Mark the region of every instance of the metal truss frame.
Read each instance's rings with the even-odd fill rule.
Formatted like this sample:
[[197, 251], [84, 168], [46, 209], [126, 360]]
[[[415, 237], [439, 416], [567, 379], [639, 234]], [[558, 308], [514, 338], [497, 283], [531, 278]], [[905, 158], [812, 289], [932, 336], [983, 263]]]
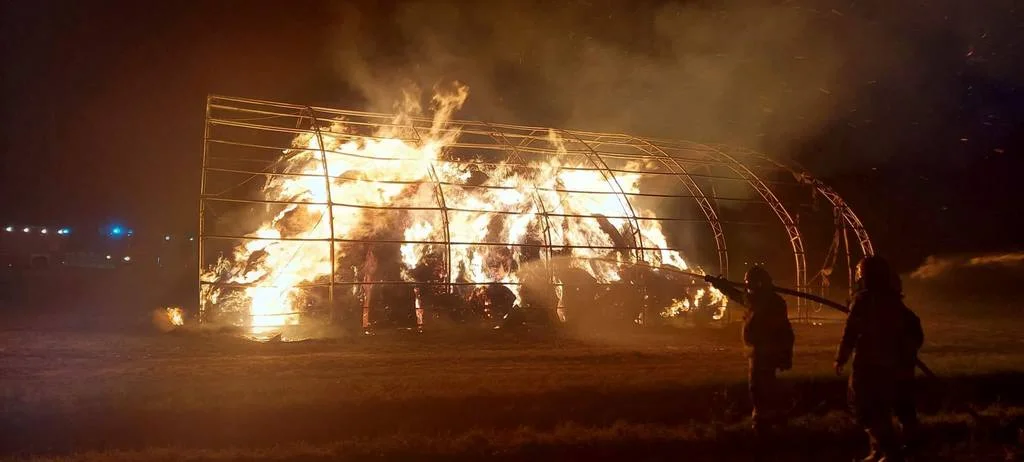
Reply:
[[[645, 220], [707, 223], [717, 255], [718, 274], [729, 275], [730, 250], [724, 225], [763, 225], [767, 223], [722, 220], [720, 204], [731, 201], [747, 204], [763, 204], [771, 210], [785, 231], [793, 259], [795, 283], [798, 289], [807, 289], [807, 255], [798, 222], [773, 188], [781, 183], [773, 176], [783, 171], [792, 175], [794, 184], [806, 186], [825, 197], [833, 206], [845, 233], [852, 230], [863, 256], [875, 253], [867, 230], [848, 204], [832, 189], [802, 169], [744, 148], [615, 134], [506, 124], [452, 120], [444, 130], [459, 130], [461, 138], [471, 135], [489, 142], [457, 141], [446, 150], [497, 152], [505, 156], [502, 164], [524, 169], [532, 168], [527, 157], [560, 155], [545, 144], [549, 133], [557, 134], [574, 149], [567, 154], [586, 160], [589, 166], [576, 165], [565, 169], [598, 171], [620, 203], [622, 215], [607, 217], [627, 220], [634, 231], [632, 253], [640, 264], [651, 247], [643, 239], [640, 223]], [[327, 286], [329, 301], [333, 302], [336, 287], [367, 283], [338, 281], [336, 245], [362, 241], [336, 236], [334, 229], [334, 207], [359, 207], [330, 197], [332, 181], [361, 181], [389, 183], [377, 180], [332, 176], [327, 167], [327, 155], [339, 154], [324, 149], [324, 124], [343, 119], [347, 125], [368, 129], [384, 127], [410, 129], [414, 141], [420, 138], [419, 129], [432, 126], [430, 118], [410, 117], [404, 127], [393, 126], [392, 115], [234, 97], [210, 95], [207, 99], [199, 206], [199, 266], [201, 275], [208, 263], [204, 247], [213, 240], [227, 239], [242, 241], [262, 238], [249, 235], [220, 234], [208, 231], [205, 224], [211, 205], [220, 202], [272, 204], [292, 202], [232, 197], [224, 191], [210, 192], [209, 175], [221, 173], [249, 176], [242, 183], [261, 176], [322, 176], [327, 191], [326, 202], [294, 202], [303, 205], [325, 206], [331, 237], [323, 239], [280, 238], [275, 240], [316, 241], [329, 242], [332, 266], [329, 283], [309, 286]], [[463, 283], [452, 280], [452, 245], [487, 246], [526, 246], [518, 243], [452, 242], [449, 215], [453, 212], [515, 213], [453, 208], [445, 199], [444, 187], [471, 187], [443, 182], [436, 172], [437, 164], [446, 162], [489, 166], [498, 165], [478, 160], [461, 160], [444, 156], [427, 167], [437, 204], [433, 207], [392, 207], [397, 210], [437, 210], [441, 215], [444, 228], [444, 241], [391, 242], [441, 245], [446, 251], [447, 291]], [[323, 170], [319, 175], [277, 172], [273, 161], [267, 160], [274, 151], [277, 156], [293, 147], [264, 141], [268, 133], [281, 136], [311, 135], [316, 138]], [[632, 202], [638, 197], [693, 199], [701, 217], [640, 217]], [[660, 194], [625, 191], [619, 179], [621, 174], [637, 174], [646, 177], [669, 176], [683, 186], [678, 194]], [[544, 229], [543, 253], [550, 259], [554, 248], [603, 248], [589, 245], [563, 245], [552, 242], [550, 217], [594, 218], [554, 212], [546, 207], [536, 184], [529, 195], [537, 203]], [[717, 194], [715, 183], [736, 182], [747, 185], [753, 193], [750, 197], [724, 197]], [[232, 158], [226, 167], [218, 151], [229, 148], [268, 153], [262, 159]], [[558, 194], [598, 193], [556, 188]], [[235, 136], [218, 135], [220, 129], [233, 129]], [[404, 284], [400, 281], [382, 281], [375, 284]], [[617, 168], [612, 163], [626, 163], [630, 168]], [[798, 313], [804, 313], [802, 302], [798, 302]], [[402, 159], [373, 158], [382, 162]], [[245, 166], [256, 164], [263, 168]]]

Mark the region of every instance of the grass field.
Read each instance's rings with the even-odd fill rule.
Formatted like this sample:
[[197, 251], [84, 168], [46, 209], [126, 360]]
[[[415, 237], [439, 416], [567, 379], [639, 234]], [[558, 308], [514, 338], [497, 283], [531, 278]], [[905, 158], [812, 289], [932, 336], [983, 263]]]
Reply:
[[[1, 451], [11, 458], [110, 460], [331, 460], [342, 459], [415, 460], [747, 460], [759, 452], [764, 460], [849, 460], [863, 448], [862, 436], [845, 412], [845, 383], [830, 371], [840, 325], [799, 326], [795, 369], [785, 374], [785, 395], [794, 419], [769, 446], [756, 446], [748, 430], [744, 359], [736, 328], [590, 334], [497, 331], [401, 333], [290, 343], [257, 343], [215, 335], [120, 334], [21, 330], [0, 332]], [[925, 460], [1004, 460], [997, 440], [1001, 422], [1024, 414], [1024, 340], [1018, 323], [932, 320], [926, 325], [927, 345], [922, 356], [944, 381], [921, 380], [921, 403], [929, 441]], [[980, 409], [991, 423], [979, 425], [963, 411], [968, 404]]]

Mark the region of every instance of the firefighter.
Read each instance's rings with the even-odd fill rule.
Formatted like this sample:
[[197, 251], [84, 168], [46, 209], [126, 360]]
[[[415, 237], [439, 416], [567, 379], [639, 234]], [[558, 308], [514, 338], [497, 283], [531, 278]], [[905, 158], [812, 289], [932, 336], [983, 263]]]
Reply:
[[745, 274], [745, 291], [741, 291], [722, 278], [706, 276], [705, 280], [731, 299], [747, 308], [743, 328], [743, 340], [748, 349], [748, 382], [750, 397], [753, 406], [752, 421], [754, 431], [762, 435], [780, 420], [781, 416], [777, 407], [777, 371], [789, 370], [792, 366], [794, 334], [789, 321], [786, 302], [773, 289], [772, 280], [768, 272], [759, 266], [754, 266]]
[[871, 452], [863, 461], [902, 461], [904, 451], [892, 423], [892, 414], [896, 415], [901, 425], [905, 439], [910, 440], [915, 432], [918, 423], [913, 394], [913, 380], [918, 351], [923, 343], [923, 332], [919, 318], [903, 303], [900, 285], [884, 259], [870, 255], [861, 260], [856, 268], [856, 291], [838, 350], [834, 366], [837, 374], [841, 375], [846, 364], [853, 353], [853, 370], [849, 380], [848, 395], [858, 423], [864, 428], [869, 438]]

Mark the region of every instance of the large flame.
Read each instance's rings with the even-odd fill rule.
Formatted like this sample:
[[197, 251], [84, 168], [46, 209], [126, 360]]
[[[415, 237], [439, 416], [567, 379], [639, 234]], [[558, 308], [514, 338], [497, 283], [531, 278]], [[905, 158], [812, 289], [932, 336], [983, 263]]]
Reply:
[[[449, 283], [504, 284], [519, 298], [519, 268], [529, 260], [549, 260], [553, 255], [535, 249], [546, 243], [601, 284], [622, 280], [621, 265], [642, 260], [655, 267], [670, 265], [683, 271], [690, 268], [679, 252], [669, 249], [662, 227], [652, 211], [629, 206], [626, 194], [639, 192], [640, 174], [603, 172], [584, 156], [569, 154], [566, 141], [552, 130], [546, 140], [559, 154], [543, 161], [470, 165], [445, 161], [444, 150], [458, 140], [460, 132], [448, 126], [449, 117], [465, 102], [469, 88], [458, 84], [454, 90], [433, 96], [433, 115], [430, 130], [413, 128], [411, 118], [420, 115], [419, 103], [409, 98], [391, 124], [366, 135], [339, 119], [318, 131], [297, 135], [278, 163], [281, 175], [272, 176], [262, 191], [268, 201], [307, 202], [312, 205], [284, 204], [243, 243], [203, 275], [205, 301], [241, 313], [240, 323], [256, 336], [272, 334], [285, 326], [299, 324], [306, 303], [303, 286], [329, 281], [332, 271], [329, 216], [333, 215], [334, 238], [344, 243], [378, 239], [389, 234], [400, 246], [401, 279], [413, 281], [412, 271], [435, 255], [450, 251], [449, 271], [442, 271], [441, 281]], [[378, 281], [378, 258], [371, 252], [339, 244], [338, 259], [353, 258], [364, 263], [346, 269], [333, 261], [339, 279], [366, 282]], [[242, 285], [244, 294], [223, 295], [219, 284]], [[676, 302], [668, 311], [683, 311], [683, 305]], [[331, 178], [329, 192], [323, 174], [325, 169]], [[531, 255], [528, 247], [509, 244], [535, 243]], [[438, 212], [440, 196], [448, 213]], [[714, 303], [723, 303], [721, 295], [715, 291]]]

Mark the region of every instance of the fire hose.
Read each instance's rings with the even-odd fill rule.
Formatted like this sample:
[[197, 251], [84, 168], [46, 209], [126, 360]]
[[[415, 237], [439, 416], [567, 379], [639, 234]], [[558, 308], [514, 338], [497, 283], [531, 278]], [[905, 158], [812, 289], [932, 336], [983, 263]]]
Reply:
[[[792, 289], [774, 286], [771, 289], [777, 293], [798, 297], [824, 305], [846, 314], [850, 311], [847, 306], [820, 296]], [[634, 263], [634, 264], [660, 270], [665, 270], [686, 276], [701, 279], [705, 279], [708, 275], [681, 270], [670, 266], [661, 266], [657, 267], [646, 263]], [[927, 378], [938, 379], [937, 375], [919, 358], [915, 358], [915, 364]], [[728, 280], [724, 278], [716, 277], [715, 279], [724, 283], [737, 287], [742, 287], [744, 284]], [[616, 260], [601, 258], [588, 258], [588, 260], [599, 261], [603, 261], [611, 263], [620, 263]]]
[[[772, 290], [778, 293], [798, 297], [824, 305], [846, 314], [849, 314], [850, 309], [846, 306], [823, 297], [792, 289], [780, 287], [772, 286]], [[936, 374], [919, 358], [915, 358], [916, 365], [928, 378], [937, 378]], [[704, 279], [707, 275], [704, 275], [673, 269], [673, 271], [692, 277]], [[735, 287], [743, 286], [744, 284], [732, 281], [722, 278], [714, 278], [717, 280], [731, 285]]]
[[[847, 306], [823, 297], [792, 289], [780, 287], [772, 286], [773, 291], [777, 293], [798, 297], [830, 307], [845, 314], [849, 314], [850, 310]], [[653, 269], [665, 270], [686, 276], [701, 279], [705, 279], [707, 275], [685, 271], [669, 266], [656, 267], [645, 263], [639, 263], [640, 265], [649, 267]], [[939, 377], [919, 358], [915, 358], [915, 365], [927, 378], [941, 381]], [[988, 422], [988, 419], [984, 419], [973, 407], [966, 405], [962, 408], [977, 422], [982, 423]], [[742, 287], [744, 284], [715, 277], [716, 280], [729, 284], [735, 287]], [[951, 387], [946, 393], [952, 392], [953, 383], [948, 383], [947, 386]], [[604, 260], [606, 259], [595, 258], [594, 260]], [[605, 260], [611, 262], [616, 262], [613, 260]]]
[[[850, 309], [846, 306], [823, 297], [792, 289], [772, 286], [772, 288], [776, 293], [789, 295], [820, 303], [843, 313], [849, 314]], [[915, 365], [927, 378], [932, 379], [939, 380], [939, 377], [919, 358], [915, 358]], [[983, 418], [971, 405], [964, 405], [962, 409], [980, 424], [991, 423], [988, 419]], [[683, 271], [672, 268], [663, 268], [688, 276], [704, 279], [706, 275]], [[729, 284], [735, 287], [740, 287], [744, 285], [740, 283], [721, 278], [716, 278], [716, 280]], [[951, 393], [953, 389], [953, 383], [947, 383], [948, 388], [947, 393]]]
[[[774, 286], [771, 289], [777, 293], [798, 297], [830, 307], [845, 314], [849, 314], [849, 309], [847, 306], [820, 296], [792, 289]], [[706, 279], [707, 275], [680, 270], [669, 266], [656, 267], [642, 263], [640, 265], [647, 266], [653, 269], [666, 270], [679, 274], [700, 279]], [[938, 378], [936, 374], [919, 358], [915, 358], [915, 363], [917, 367], [926, 377], [934, 379]], [[716, 280], [729, 284], [735, 287], [742, 287], [744, 284], [716, 277]], [[600, 258], [593, 258], [590, 260], [606, 260]], [[613, 262], [615, 260], [608, 260], [606, 261]]]

